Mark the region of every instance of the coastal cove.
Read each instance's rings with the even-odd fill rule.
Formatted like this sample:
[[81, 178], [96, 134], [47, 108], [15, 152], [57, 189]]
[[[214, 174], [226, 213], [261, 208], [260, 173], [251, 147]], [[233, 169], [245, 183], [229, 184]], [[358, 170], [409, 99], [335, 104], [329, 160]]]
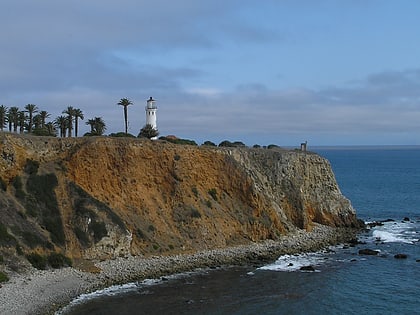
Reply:
[[[159, 281], [134, 283], [129, 286], [113, 288], [110, 292], [102, 291], [77, 301], [67, 314], [111, 314], [117, 310], [122, 314], [130, 314], [134, 311], [145, 314], [169, 313], [174, 314], [253, 314], [257, 313], [276, 314], [418, 314], [418, 288], [420, 284], [420, 195], [418, 191], [420, 180], [417, 170], [420, 157], [420, 148], [405, 146], [365, 147], [333, 148], [318, 152], [329, 160], [342, 190], [358, 211], [358, 216], [366, 221], [368, 229], [358, 233], [358, 244], [333, 246], [318, 252], [296, 255], [283, 255], [261, 267], [249, 264], [242, 268], [201, 270], [198, 274], [189, 274], [163, 278]], [[298, 270], [301, 266], [313, 265], [315, 272]], [[367, 249], [377, 254], [371, 256], [361, 254]]]
[[[2, 234], [0, 252], [2, 256], [1, 272], [11, 278], [0, 287], [1, 310], [20, 310], [24, 314], [39, 309], [40, 314], [51, 306], [55, 309], [80, 294], [113, 285], [203, 268], [248, 264], [261, 266], [276, 259], [282, 254], [291, 254], [318, 250], [332, 244], [354, 239], [354, 230], [363, 226], [349, 200], [342, 195], [328, 161], [319, 155], [303, 150], [287, 150], [279, 147], [263, 148], [197, 146], [172, 144], [166, 141], [103, 137], [73, 138], [46, 138], [2, 133], [0, 145], [1, 160], [0, 221]], [[56, 262], [49, 257], [58, 257], [64, 262], [73, 261], [73, 268], [51, 269]], [[49, 265], [32, 265], [28, 262], [35, 257], [39, 263], [48, 259]], [[35, 271], [34, 266], [48, 271]]]

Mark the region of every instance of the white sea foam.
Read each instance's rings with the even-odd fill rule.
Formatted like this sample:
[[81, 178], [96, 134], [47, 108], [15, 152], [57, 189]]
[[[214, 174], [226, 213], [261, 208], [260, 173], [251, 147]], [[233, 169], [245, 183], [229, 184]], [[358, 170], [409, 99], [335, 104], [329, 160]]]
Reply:
[[386, 222], [381, 226], [377, 226], [372, 229], [372, 235], [373, 241], [380, 241], [386, 243], [404, 243], [411, 244], [415, 243], [419, 241], [419, 236], [418, 232], [419, 224], [411, 222]]
[[272, 264], [266, 265], [258, 269], [260, 270], [283, 271], [289, 272], [298, 271], [301, 267], [308, 266], [313, 266], [316, 270], [316, 266], [318, 266], [325, 263], [328, 258], [325, 253], [317, 252], [318, 253], [313, 253], [294, 255], [285, 255], [281, 256]]

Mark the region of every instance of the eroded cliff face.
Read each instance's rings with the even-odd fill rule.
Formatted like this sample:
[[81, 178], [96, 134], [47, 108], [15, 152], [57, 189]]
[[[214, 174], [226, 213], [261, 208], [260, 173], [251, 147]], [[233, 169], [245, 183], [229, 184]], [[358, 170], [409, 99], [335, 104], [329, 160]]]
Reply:
[[157, 141], [100, 137], [71, 139], [21, 137], [5, 133], [0, 135], [0, 176], [1, 180], [0, 199], [0, 229], [5, 236], [0, 239], [0, 247], [13, 252], [17, 248], [25, 252], [61, 251], [71, 257], [95, 258], [104, 259], [131, 254], [138, 255], [160, 254], [192, 251], [226, 246], [267, 239], [274, 239], [296, 228], [311, 229], [314, 222], [335, 226], [355, 227], [359, 224], [350, 203], [340, 192], [328, 161], [315, 154], [282, 150], [199, 147], [173, 144]]

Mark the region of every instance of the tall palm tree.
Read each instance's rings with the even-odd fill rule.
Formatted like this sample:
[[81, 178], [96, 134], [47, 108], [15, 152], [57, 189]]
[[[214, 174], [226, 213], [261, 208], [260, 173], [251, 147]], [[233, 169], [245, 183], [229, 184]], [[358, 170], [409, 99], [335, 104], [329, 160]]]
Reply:
[[50, 117], [50, 115], [47, 111], [43, 110], [44, 111], [40, 111], [39, 114], [40, 118], [41, 128], [44, 128], [46, 124], [46, 119]]
[[75, 116], [74, 114], [75, 110], [72, 106], [68, 106], [67, 109], [62, 112], [63, 114], [67, 114], [68, 124], [67, 129], [68, 127], [68, 137], [72, 137], [73, 124], [74, 116]]
[[97, 135], [95, 136], [103, 135], [106, 129], [106, 125], [102, 118], [100, 117], [96, 117], [93, 119], [89, 119], [86, 123], [86, 125], [90, 125], [91, 130], [90, 135], [93, 136]]
[[42, 123], [42, 119], [40, 115], [41, 114], [36, 114], [35, 116], [34, 114], [33, 121], [33, 126], [32, 131], [41, 129]]
[[128, 131], [128, 117], [127, 108], [128, 106], [134, 104], [127, 98], [122, 98], [118, 104], [124, 107], [124, 112], [125, 128], [125, 132], [127, 135]]
[[56, 127], [60, 130], [60, 137], [65, 137], [66, 135], [67, 128], [68, 124], [68, 118], [64, 116], [59, 116], [55, 119], [54, 123]]
[[84, 118], [83, 112], [79, 109], [74, 109], [75, 128], [75, 137], [79, 136], [78, 135], [78, 119], [79, 119], [83, 120]]
[[26, 115], [24, 111], [18, 111], [18, 118], [19, 132], [22, 134], [24, 131], [26, 123], [26, 119], [27, 119]]
[[0, 130], [3, 131], [7, 121], [7, 107], [3, 105], [0, 105]]
[[32, 132], [33, 120], [33, 114], [37, 112], [38, 112], [38, 108], [36, 105], [32, 104], [28, 104], [25, 106], [25, 110], [28, 114], [28, 129], [27, 127], [28, 133], [30, 133]]
[[9, 131], [12, 131], [12, 125], [13, 127], [13, 131], [16, 132], [17, 132], [18, 124], [18, 116], [19, 108], [14, 106], [8, 109], [7, 117], [9, 124]]

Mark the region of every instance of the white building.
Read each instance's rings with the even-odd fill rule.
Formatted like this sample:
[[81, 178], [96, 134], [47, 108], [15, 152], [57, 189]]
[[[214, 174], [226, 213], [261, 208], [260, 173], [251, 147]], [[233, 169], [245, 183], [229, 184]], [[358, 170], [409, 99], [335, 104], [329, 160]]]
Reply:
[[156, 115], [157, 111], [156, 100], [155, 100], [151, 97], [147, 100], [147, 104], [145, 108], [146, 112], [146, 125], [148, 124], [152, 126], [153, 128], [157, 130], [157, 119]]

